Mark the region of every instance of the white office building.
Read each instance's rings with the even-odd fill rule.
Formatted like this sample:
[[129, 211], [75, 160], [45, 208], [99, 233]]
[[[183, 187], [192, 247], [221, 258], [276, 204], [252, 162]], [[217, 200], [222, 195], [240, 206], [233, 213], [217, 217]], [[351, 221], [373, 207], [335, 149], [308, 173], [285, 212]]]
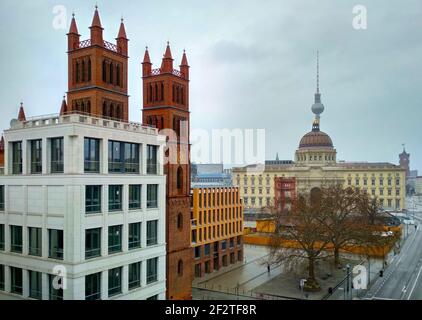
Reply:
[[76, 114], [35, 118], [25, 121], [12, 121], [11, 128], [4, 132], [4, 148], [5, 156], [4, 175], [0, 175], [0, 292], [1, 298], [36, 299], [50, 300], [165, 299], [166, 244], [165, 239], [165, 176], [163, 170], [163, 150], [166, 137], [159, 135], [156, 129], [133, 123], [121, 122]]

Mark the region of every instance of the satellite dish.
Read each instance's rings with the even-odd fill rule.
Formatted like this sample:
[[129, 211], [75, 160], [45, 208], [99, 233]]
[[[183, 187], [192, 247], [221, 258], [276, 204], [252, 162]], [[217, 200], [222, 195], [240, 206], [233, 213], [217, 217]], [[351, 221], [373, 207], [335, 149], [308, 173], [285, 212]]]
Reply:
[[13, 128], [16, 126], [19, 121], [16, 119], [12, 119], [10, 122], [10, 127]]

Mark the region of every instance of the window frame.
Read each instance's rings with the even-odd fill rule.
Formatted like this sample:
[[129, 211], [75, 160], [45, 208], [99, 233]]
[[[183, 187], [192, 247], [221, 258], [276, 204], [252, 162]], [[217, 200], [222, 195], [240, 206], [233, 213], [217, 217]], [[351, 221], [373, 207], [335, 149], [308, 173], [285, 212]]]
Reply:
[[[50, 259], [59, 260], [64, 260], [64, 232], [63, 230], [53, 229], [48, 229], [48, 256]], [[53, 247], [53, 241], [52, 241], [54, 237], [57, 238], [58, 242], [56, 246], [57, 247]]]
[[[158, 220], [150, 220], [152, 221], [147, 221], [147, 247], [157, 245], [158, 243]], [[150, 231], [151, 232], [153, 232], [154, 230], [155, 235], [151, 235]]]
[[108, 254], [110, 255], [122, 252], [122, 234], [123, 226], [121, 225], [115, 225], [113, 226], [109, 226], [108, 229]]
[[[102, 251], [102, 229], [100, 228], [94, 228], [90, 229], [86, 229], [85, 232], [85, 260], [95, 259], [93, 258], [101, 257]], [[97, 241], [93, 241], [95, 240], [95, 236], [99, 237], [98, 238]], [[88, 246], [89, 244], [89, 248], [88, 250]], [[99, 246], [94, 246], [97, 245]]]
[[101, 146], [101, 140], [96, 138], [84, 137], [84, 173], [100, 173], [101, 161], [101, 152], [100, 154]]
[[50, 138], [50, 173], [53, 174], [60, 174], [64, 173], [64, 138], [62, 137], [59, 137], [55, 138]]
[[[35, 140], [31, 140], [30, 143], [30, 169], [31, 174], [42, 174], [42, 139], [37, 139]], [[34, 160], [35, 157], [35, 162]]]

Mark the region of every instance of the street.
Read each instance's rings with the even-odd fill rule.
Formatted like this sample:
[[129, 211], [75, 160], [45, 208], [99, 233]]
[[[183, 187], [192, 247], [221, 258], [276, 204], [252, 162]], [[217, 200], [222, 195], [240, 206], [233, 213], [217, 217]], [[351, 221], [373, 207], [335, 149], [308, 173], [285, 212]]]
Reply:
[[[422, 251], [421, 247], [422, 241], [422, 233], [420, 225], [422, 221], [421, 214], [415, 215], [418, 226], [408, 237], [400, 253], [395, 256], [384, 272], [384, 276], [378, 278], [376, 282], [368, 292], [365, 299], [378, 300], [418, 300], [422, 299]], [[416, 228], [412, 224], [409, 228]]]

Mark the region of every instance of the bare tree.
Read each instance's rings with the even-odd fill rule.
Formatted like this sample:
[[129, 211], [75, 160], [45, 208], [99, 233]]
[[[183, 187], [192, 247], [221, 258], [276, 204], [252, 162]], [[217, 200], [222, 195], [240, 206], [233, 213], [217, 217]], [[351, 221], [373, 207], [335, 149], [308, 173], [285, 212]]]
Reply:
[[[309, 291], [319, 291], [320, 287], [316, 279], [315, 272], [315, 262], [320, 259], [325, 258], [326, 254], [325, 250], [330, 242], [330, 238], [327, 237], [325, 220], [327, 217], [321, 209], [321, 201], [312, 197], [300, 196], [294, 203], [291, 210], [275, 214], [275, 231], [271, 239], [270, 253], [271, 259], [274, 263], [281, 264], [285, 263], [292, 264], [293, 261], [302, 260], [307, 261], [308, 265], [308, 275], [304, 290]], [[293, 248], [287, 249], [283, 242], [292, 241], [297, 244], [297, 248]]]
[[324, 224], [333, 249], [335, 266], [340, 266], [340, 250], [345, 249], [349, 246], [355, 243], [356, 238], [358, 234], [359, 216], [358, 217], [360, 199], [362, 196], [359, 190], [351, 188], [344, 188], [340, 185], [334, 185], [322, 189], [322, 204], [321, 208], [325, 213], [327, 217], [323, 221]]

